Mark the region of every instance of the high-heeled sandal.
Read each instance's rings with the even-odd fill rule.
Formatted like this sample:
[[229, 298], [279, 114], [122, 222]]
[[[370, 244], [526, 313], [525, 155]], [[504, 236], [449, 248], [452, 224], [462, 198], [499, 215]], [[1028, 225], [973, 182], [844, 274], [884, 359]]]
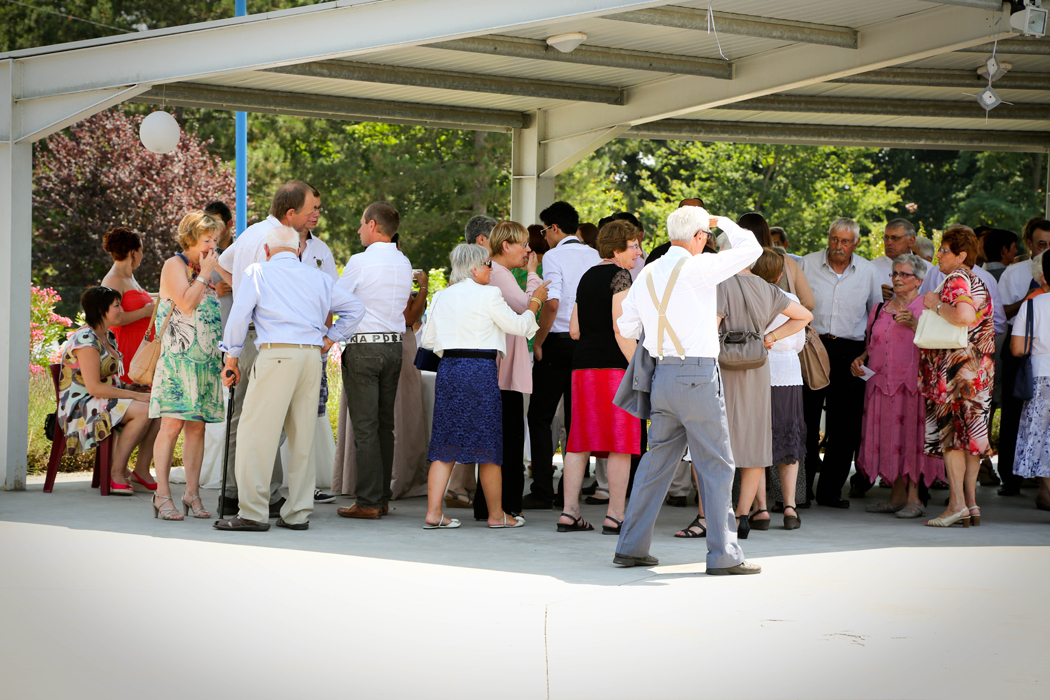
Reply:
[[110, 477], [110, 495], [131, 496], [134, 494], [130, 483], [122, 484], [118, 484]]
[[946, 517], [940, 517], [925, 521], [925, 526], [936, 527], [948, 527], [958, 522], [962, 522], [964, 528], [970, 528], [970, 517], [968, 508], [964, 508], [958, 512]]
[[[160, 519], [172, 521], [180, 521], [184, 519], [183, 515], [179, 514], [178, 510], [174, 507], [174, 503], [171, 496], [161, 497], [159, 505], [156, 500], [158, 496], [156, 493], [151, 501], [155, 519], [159, 517]], [[171, 505], [164, 507], [165, 502], [167, 502]]]
[[[784, 506], [784, 529], [789, 530], [799, 529], [801, 525], [801, 520], [798, 514], [797, 508], [793, 505], [789, 504]], [[791, 508], [795, 512], [795, 516], [787, 515], [787, 509]]]
[[979, 526], [981, 522], [981, 515], [980, 508], [976, 506], [968, 508], [970, 517], [970, 521], [973, 526]]
[[[213, 514], [203, 508], [203, 504], [198, 494], [191, 494], [187, 492], [183, 496], [181, 500], [183, 505], [183, 514], [187, 516], [192, 509], [194, 519], [210, 519]], [[193, 506], [193, 502], [200, 502], [202, 507], [198, 508]], [[188, 495], [191, 499], [187, 500]]]
[[735, 516], [738, 522], [737, 531], [738, 539], [747, 539], [751, 529], [747, 516]]
[[768, 513], [768, 510], [764, 509], [760, 509], [751, 514], [748, 518], [749, 525], [752, 530], [765, 531], [769, 530], [770, 524], [770, 518], [762, 519], [755, 519], [755, 516], [761, 513]]
[[602, 535], [613, 535], [620, 536], [622, 525], [622, 521], [611, 517], [612, 516], [605, 516], [605, 519], [616, 523], [615, 527], [606, 526], [603, 521], [602, 530]]

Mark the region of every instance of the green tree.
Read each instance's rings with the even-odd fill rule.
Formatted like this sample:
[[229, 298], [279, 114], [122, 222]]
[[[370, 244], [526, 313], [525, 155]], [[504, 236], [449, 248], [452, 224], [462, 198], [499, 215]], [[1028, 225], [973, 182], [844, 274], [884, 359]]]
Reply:
[[1042, 153], [964, 152], [960, 154], [958, 168], [974, 172], [965, 186], [954, 195], [954, 209], [948, 223], [963, 223], [972, 227], [985, 224], [1021, 233], [1025, 223], [1030, 217], [1044, 212], [1045, 200], [1044, 182], [1045, 166]]

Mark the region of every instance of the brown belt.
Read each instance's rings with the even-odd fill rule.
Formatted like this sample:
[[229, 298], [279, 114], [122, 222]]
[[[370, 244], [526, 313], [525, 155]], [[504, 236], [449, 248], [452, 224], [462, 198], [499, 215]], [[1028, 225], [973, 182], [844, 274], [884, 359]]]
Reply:
[[259, 347], [262, 349], [286, 349], [293, 348], [306, 349], [321, 350], [322, 346], [310, 344], [299, 344], [277, 343], [264, 343]]
[[822, 339], [830, 339], [835, 340], [840, 339], [836, 336], [831, 334], [822, 334], [818, 336]]

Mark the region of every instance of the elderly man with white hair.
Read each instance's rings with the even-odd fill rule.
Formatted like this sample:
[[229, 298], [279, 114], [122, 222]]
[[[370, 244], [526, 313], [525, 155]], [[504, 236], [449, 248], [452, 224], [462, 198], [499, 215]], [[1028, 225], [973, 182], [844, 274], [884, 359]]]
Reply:
[[891, 274], [893, 270], [894, 261], [898, 256], [909, 253], [916, 242], [916, 231], [913, 224], [906, 219], [899, 218], [889, 221], [885, 226], [883, 239], [884, 255], [872, 261], [881, 276], [882, 299], [887, 301], [894, 296]]
[[[643, 347], [656, 362], [651, 389], [651, 423], [648, 435], [649, 449], [639, 465], [613, 563], [623, 566], [655, 566], [659, 561], [649, 554], [655, 520], [679, 464], [688, 446], [700, 484], [699, 490], [707, 518], [707, 574], [759, 574], [762, 567], [745, 561], [737, 539], [732, 503], [733, 461], [718, 359], [720, 349], [716, 309], [717, 285], [756, 261], [763, 251], [753, 234], [726, 217], [712, 217], [701, 207], [684, 206], [668, 216], [667, 228], [671, 246], [659, 260], [645, 267], [623, 301], [622, 314], [616, 325], [621, 336], [638, 339], [644, 334]], [[702, 255], [711, 227], [716, 226], [727, 234], [733, 249], [716, 254]]]
[[[816, 298], [812, 326], [819, 335], [830, 359], [830, 385], [820, 390], [803, 389], [803, 402], [807, 434], [806, 469], [807, 491], [812, 492], [814, 474], [819, 464], [820, 478], [816, 495], [817, 504], [838, 508], [849, 508], [849, 501], [842, 498], [841, 491], [860, 446], [865, 386], [864, 381], [852, 375], [850, 364], [864, 352], [866, 324], [872, 309], [883, 301], [882, 285], [886, 280], [874, 264], [853, 253], [859, 242], [859, 227], [853, 219], [843, 217], [835, 220], [828, 229], [828, 249], [804, 256], [801, 266]], [[823, 462], [819, 455], [821, 411], [826, 413], [826, 447]]]
[[[240, 447], [236, 455], [235, 471], [238, 485], [239, 513], [234, 517], [217, 521], [213, 527], [223, 530], [268, 531], [267, 521], [271, 474], [282, 428], [288, 436], [291, 462], [287, 469], [289, 495], [275, 524], [292, 530], [306, 530], [312, 509], [315, 478], [310, 465], [323, 367], [321, 356], [336, 342], [347, 340], [365, 314], [363, 304], [324, 273], [298, 260], [301, 242], [297, 231], [287, 226], [277, 226], [266, 233], [266, 262], [252, 264], [244, 270], [219, 349], [227, 353], [223, 379], [225, 386], [236, 385], [241, 377], [238, 360], [251, 322], [256, 330], [255, 344], [258, 349], [239, 427]], [[330, 313], [338, 317], [329, 330], [326, 321]]]

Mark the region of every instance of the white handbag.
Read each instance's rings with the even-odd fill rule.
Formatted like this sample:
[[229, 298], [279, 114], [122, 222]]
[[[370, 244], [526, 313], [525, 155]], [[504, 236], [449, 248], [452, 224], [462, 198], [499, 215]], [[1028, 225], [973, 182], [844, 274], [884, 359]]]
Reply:
[[[953, 324], [941, 316], [934, 309], [925, 309], [919, 318], [914, 338], [915, 345], [922, 349], [963, 349], [967, 347], [968, 341], [968, 327]], [[943, 286], [943, 281], [935, 291], [939, 292]]]

